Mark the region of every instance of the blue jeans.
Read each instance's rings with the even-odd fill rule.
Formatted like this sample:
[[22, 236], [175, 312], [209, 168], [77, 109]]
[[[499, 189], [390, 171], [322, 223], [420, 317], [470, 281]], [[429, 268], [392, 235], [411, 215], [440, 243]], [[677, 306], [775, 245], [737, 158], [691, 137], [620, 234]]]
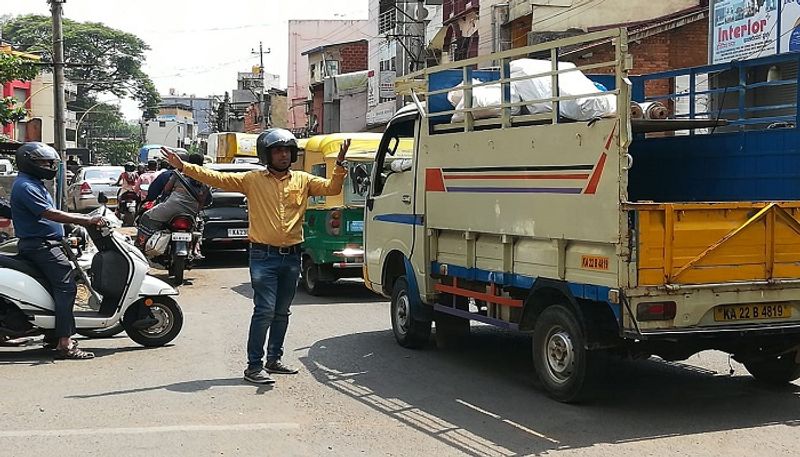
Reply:
[[77, 292], [77, 286], [73, 274], [73, 267], [61, 247], [50, 241], [39, 239], [20, 239], [19, 244], [19, 255], [36, 265], [39, 270], [50, 285], [55, 307], [55, 328], [54, 337], [71, 337], [76, 332], [73, 310]]
[[250, 326], [247, 348], [249, 369], [257, 369], [263, 366], [265, 340], [269, 329], [269, 338], [267, 346], [267, 362], [281, 359], [283, 355], [283, 346], [288, 326], [290, 306], [295, 294], [300, 272], [300, 253], [280, 254], [278, 250], [255, 245], [251, 245], [249, 262], [250, 266], [251, 285], [254, 291], [254, 309]]

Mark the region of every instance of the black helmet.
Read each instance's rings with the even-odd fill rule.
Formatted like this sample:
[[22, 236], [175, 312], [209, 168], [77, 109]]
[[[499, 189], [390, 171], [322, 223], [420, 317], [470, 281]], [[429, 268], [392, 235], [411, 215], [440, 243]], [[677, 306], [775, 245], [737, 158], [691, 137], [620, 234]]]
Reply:
[[296, 162], [298, 157], [298, 148], [295, 136], [288, 130], [277, 128], [273, 128], [265, 131], [258, 136], [256, 144], [257, 154], [262, 164], [271, 165], [271, 156], [270, 149], [274, 147], [288, 147], [291, 151], [291, 163]]
[[147, 169], [151, 171], [154, 171], [158, 169], [158, 161], [154, 159], [149, 159], [147, 163]]
[[[43, 180], [53, 179], [56, 175], [58, 171], [59, 156], [55, 149], [48, 145], [40, 142], [28, 142], [19, 147], [16, 151], [15, 156], [17, 166], [20, 171]], [[49, 161], [49, 164], [43, 163]]]
[[128, 162], [124, 164], [124, 168], [126, 172], [132, 172], [136, 171], [136, 165], [132, 162]]

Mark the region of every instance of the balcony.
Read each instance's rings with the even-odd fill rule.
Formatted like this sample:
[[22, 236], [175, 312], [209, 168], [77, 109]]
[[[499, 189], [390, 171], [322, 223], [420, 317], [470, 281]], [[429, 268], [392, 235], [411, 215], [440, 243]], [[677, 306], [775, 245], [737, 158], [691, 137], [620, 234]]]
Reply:
[[396, 25], [396, 9], [393, 8], [380, 14], [378, 17], [378, 31], [379, 35], [383, 35], [390, 34], [394, 33]]
[[479, 0], [443, 0], [443, 22], [446, 24], [455, 20], [461, 17], [467, 13], [474, 10], [476, 11], [480, 9]]

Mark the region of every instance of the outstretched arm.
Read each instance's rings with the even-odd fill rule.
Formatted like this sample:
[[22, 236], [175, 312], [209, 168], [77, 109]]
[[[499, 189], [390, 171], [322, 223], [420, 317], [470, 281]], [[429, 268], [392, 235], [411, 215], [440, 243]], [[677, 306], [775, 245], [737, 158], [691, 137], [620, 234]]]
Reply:
[[177, 170], [184, 173], [188, 176], [213, 187], [229, 191], [245, 192], [245, 173], [224, 173], [215, 171], [196, 165], [184, 163], [178, 155], [167, 148], [162, 147], [162, 150], [165, 155], [168, 162]]

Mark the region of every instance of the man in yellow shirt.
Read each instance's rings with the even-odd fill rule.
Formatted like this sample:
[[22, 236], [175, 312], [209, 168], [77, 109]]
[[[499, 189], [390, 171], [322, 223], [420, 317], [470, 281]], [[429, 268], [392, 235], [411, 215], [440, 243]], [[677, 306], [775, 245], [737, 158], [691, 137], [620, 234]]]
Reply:
[[[267, 170], [242, 173], [221, 173], [196, 165], [185, 163], [174, 153], [164, 148], [165, 157], [173, 167], [190, 177], [223, 190], [240, 192], [246, 195], [249, 214], [250, 266], [251, 284], [254, 290], [254, 309], [251, 321], [247, 346], [248, 362], [244, 374], [245, 381], [261, 384], [271, 384], [275, 382], [267, 373], [296, 374], [297, 370], [282, 363], [283, 347], [290, 311], [300, 272], [300, 246], [303, 241], [302, 225], [308, 196], [332, 196], [341, 193], [344, 179], [347, 173], [344, 160], [350, 141], [345, 141], [341, 147], [331, 179], [325, 179], [300, 171], [290, 171], [291, 164], [297, 160], [298, 150], [295, 136], [285, 129], [268, 129], [257, 138], [257, 152], [262, 164], [267, 164]], [[264, 365], [264, 346], [268, 330], [267, 357]]]

